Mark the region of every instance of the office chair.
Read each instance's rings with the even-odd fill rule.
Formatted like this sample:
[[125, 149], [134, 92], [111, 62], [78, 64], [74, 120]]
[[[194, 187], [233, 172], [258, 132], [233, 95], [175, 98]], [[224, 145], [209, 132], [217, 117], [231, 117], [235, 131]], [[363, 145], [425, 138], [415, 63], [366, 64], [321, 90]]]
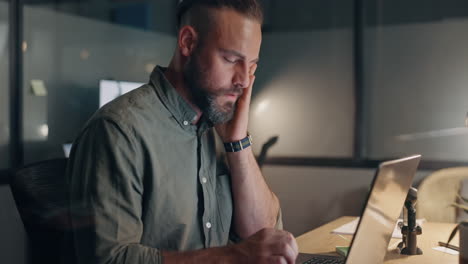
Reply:
[[35, 163], [24, 167], [11, 173], [10, 178], [10, 185], [14, 199], [27, 233], [28, 237], [31, 254], [31, 263], [45, 263], [52, 264], [61, 262], [61, 254], [64, 244], [65, 234], [71, 230], [67, 207], [68, 205], [68, 190], [65, 177], [65, 172], [68, 159], [62, 158]]
[[457, 202], [457, 195], [459, 194], [461, 183], [464, 179], [468, 179], [468, 167], [455, 167], [439, 170], [434, 172], [425, 178], [420, 185], [418, 189], [418, 201], [416, 205], [417, 213], [417, 218], [425, 218], [429, 221], [434, 222], [447, 222], [454, 223], [457, 221], [458, 209], [450, 205]]

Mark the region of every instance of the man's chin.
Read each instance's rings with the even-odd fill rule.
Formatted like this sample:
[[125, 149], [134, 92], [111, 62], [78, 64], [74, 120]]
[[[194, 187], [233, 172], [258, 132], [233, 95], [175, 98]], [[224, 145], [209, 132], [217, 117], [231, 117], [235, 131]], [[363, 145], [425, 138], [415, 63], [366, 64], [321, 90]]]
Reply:
[[231, 121], [234, 115], [234, 109], [233, 109], [229, 111], [222, 111], [218, 110], [209, 114], [209, 118], [213, 124], [217, 125], [219, 124], [223, 124], [228, 122]]
[[231, 111], [230, 113], [227, 113], [223, 114], [223, 118], [222, 119], [219, 123], [219, 124], [223, 124], [228, 122], [232, 120], [234, 115]]
[[212, 123], [217, 124], [221, 124], [229, 122], [233, 117], [235, 113], [236, 108], [236, 104], [232, 102], [228, 102], [223, 104], [215, 103], [217, 102], [212, 102], [211, 107], [208, 107], [206, 112], [208, 115], [208, 117]]

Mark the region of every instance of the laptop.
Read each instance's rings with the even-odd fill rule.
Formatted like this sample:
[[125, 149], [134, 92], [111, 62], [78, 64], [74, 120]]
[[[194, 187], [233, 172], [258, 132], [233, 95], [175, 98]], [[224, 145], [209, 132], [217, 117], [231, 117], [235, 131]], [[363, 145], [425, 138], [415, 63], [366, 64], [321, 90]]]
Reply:
[[295, 264], [336, 263], [356, 264], [371, 263], [383, 263], [392, 234], [393, 230], [402, 210], [407, 194], [410, 188], [421, 157], [420, 154], [408, 157], [384, 162], [380, 164], [375, 175], [354, 236], [351, 242], [349, 250], [346, 258], [342, 257], [300, 253]]

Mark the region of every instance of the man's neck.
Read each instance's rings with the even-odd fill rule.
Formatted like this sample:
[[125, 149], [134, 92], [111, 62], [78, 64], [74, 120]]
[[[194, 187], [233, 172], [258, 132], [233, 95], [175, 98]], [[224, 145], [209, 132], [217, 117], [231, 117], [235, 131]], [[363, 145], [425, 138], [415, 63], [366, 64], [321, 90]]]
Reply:
[[196, 111], [197, 117], [192, 123], [193, 124], [197, 124], [201, 118], [202, 114], [203, 114], [200, 108], [193, 103], [193, 98], [191, 94], [188, 89], [184, 79], [183, 72], [176, 69], [178, 68], [174, 66], [173, 62], [171, 62], [171, 63], [168, 67], [164, 72], [165, 77], [171, 84], [183, 99]]

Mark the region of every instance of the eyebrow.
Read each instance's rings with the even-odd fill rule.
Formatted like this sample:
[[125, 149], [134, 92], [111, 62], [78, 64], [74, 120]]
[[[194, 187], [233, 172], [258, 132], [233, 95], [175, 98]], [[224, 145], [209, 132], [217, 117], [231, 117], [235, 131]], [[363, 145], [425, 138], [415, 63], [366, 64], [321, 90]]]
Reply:
[[[231, 54], [243, 59], [244, 61], [246, 58], [246, 56], [239, 52], [234, 50], [220, 48], [221, 51], [227, 53]], [[259, 58], [257, 58], [251, 61], [253, 63], [257, 63], [259, 62]]]

